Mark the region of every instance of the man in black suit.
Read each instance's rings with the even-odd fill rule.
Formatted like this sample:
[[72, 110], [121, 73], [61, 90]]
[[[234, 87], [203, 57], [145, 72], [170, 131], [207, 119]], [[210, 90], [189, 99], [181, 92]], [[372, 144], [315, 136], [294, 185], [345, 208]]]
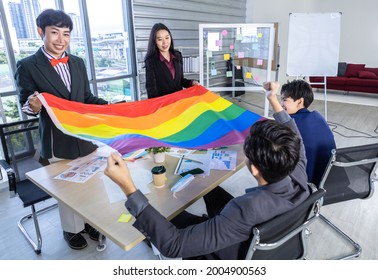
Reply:
[[[46, 92], [65, 99], [90, 104], [109, 104], [106, 100], [96, 97], [91, 93], [85, 65], [82, 59], [66, 52], [70, 42], [70, 36], [73, 26], [71, 18], [62, 11], [49, 9], [42, 12], [36, 19], [38, 33], [45, 44], [34, 54], [17, 62], [17, 67], [15, 78], [19, 91], [19, 98], [24, 113], [33, 116], [39, 115], [39, 127], [41, 146], [41, 161], [49, 163], [62, 159], [73, 159], [88, 155], [98, 147], [89, 142], [63, 134], [53, 123], [37, 97], [39, 93]], [[87, 242], [80, 232], [87, 232], [91, 239], [98, 240], [100, 233], [88, 224], [84, 224], [83, 220], [69, 208], [60, 203], [59, 210], [64, 237], [70, 247], [74, 249], [81, 249], [87, 247]]]
[[208, 217], [200, 217], [185, 211], [177, 216], [170, 222], [149, 204], [148, 199], [135, 187], [126, 164], [118, 154], [113, 153], [108, 159], [108, 164], [105, 172], [113, 181], [119, 185], [128, 198], [125, 205], [128, 210], [136, 219], [134, 226], [151, 241], [162, 254], [168, 257], [178, 257], [200, 259], [244, 259], [247, 253], [252, 227], [299, 206], [310, 194], [307, 184], [306, 161], [303, 143], [294, 121], [281, 106], [277, 98], [279, 83], [269, 83], [263, 86], [271, 92], [266, 95], [275, 112], [274, 116], [275, 120], [265, 120], [256, 122], [251, 128], [244, 144], [244, 151], [246, 158], [246, 165], [250, 172], [256, 179], [259, 185], [253, 188], [247, 189], [245, 194], [234, 197], [219, 186], [204, 196]]

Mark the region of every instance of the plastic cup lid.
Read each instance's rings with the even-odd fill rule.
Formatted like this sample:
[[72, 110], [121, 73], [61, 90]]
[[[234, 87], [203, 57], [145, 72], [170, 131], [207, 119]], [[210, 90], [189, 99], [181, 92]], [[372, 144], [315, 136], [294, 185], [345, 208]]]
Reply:
[[152, 174], [162, 174], [166, 172], [166, 168], [163, 166], [156, 166], [151, 169]]

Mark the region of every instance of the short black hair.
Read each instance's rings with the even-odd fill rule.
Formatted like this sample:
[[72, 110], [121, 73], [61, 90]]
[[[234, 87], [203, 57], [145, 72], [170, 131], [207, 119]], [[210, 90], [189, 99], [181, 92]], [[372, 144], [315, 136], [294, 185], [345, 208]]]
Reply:
[[246, 138], [244, 144], [244, 152], [249, 161], [249, 164], [253, 164], [258, 169], [262, 176], [269, 184], [274, 183], [288, 176], [294, 169], [298, 163], [300, 156], [300, 139], [297, 134], [289, 127], [274, 120], [267, 119], [256, 122], [250, 129], [250, 133]]
[[60, 10], [48, 9], [46, 9], [37, 17], [36, 22], [37, 26], [40, 27], [45, 33], [45, 28], [48, 26], [66, 27], [69, 28], [70, 32], [73, 30], [73, 24], [72, 20], [69, 15], [68, 15], [64, 12]]
[[305, 99], [304, 100], [304, 107], [307, 108], [311, 105], [314, 99], [314, 96], [312, 88], [309, 83], [303, 80], [299, 79], [298, 80], [294, 80], [283, 85], [282, 86], [281, 91], [281, 95], [285, 97], [290, 97], [295, 101], [301, 98]]

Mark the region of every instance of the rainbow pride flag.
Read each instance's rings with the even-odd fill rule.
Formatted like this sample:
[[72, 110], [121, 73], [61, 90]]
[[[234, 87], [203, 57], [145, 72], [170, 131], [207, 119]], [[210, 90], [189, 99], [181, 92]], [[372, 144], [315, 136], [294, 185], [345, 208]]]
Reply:
[[140, 101], [106, 105], [85, 104], [66, 100], [47, 93], [40, 94], [39, 98], [54, 123], [63, 133], [86, 140], [90, 141], [98, 145], [106, 144], [117, 150], [122, 154], [145, 148], [163, 146], [193, 149], [206, 149], [243, 143], [251, 125], [263, 117], [240, 107], [199, 85], [164, 96]]

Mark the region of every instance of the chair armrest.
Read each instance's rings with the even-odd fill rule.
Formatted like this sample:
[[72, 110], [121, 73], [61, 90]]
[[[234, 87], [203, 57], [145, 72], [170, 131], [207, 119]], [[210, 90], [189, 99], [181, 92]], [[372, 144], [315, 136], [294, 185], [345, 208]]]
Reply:
[[14, 171], [8, 163], [4, 160], [0, 160], [0, 164], [5, 170], [7, 174], [8, 178], [8, 183], [9, 187], [10, 197], [12, 197], [16, 196], [17, 191], [16, 186], [16, 179]]
[[1, 167], [2, 167], [6, 170], [12, 167], [7, 163], [7, 161], [3, 159], [1, 159], [0, 162]]

